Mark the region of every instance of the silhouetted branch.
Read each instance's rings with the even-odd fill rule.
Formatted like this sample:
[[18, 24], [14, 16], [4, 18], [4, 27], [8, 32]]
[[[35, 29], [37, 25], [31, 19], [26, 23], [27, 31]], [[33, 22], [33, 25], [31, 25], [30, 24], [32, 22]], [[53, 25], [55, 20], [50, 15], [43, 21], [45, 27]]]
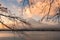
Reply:
[[8, 17], [11, 18], [19, 20], [24, 23], [30, 25], [31, 25], [31, 24], [25, 21], [26, 20], [19, 17], [17, 17], [6, 15], [0, 14], [0, 16]]
[[48, 14], [45, 15], [41, 20], [42, 21], [47, 15], [47, 19], [48, 21], [50, 11], [51, 9], [52, 3], [55, 1], [53, 0], [50, 2], [50, 6], [49, 9]]
[[7, 25], [0, 21], [1, 25], [2, 23], [3, 25], [11, 30], [14, 30], [12, 28], [7, 26]]
[[47, 19], [48, 21], [50, 11], [51, 9], [52, 4], [54, 1], [55, 0], [51, 0], [50, 5], [50, 7], [47, 15]]

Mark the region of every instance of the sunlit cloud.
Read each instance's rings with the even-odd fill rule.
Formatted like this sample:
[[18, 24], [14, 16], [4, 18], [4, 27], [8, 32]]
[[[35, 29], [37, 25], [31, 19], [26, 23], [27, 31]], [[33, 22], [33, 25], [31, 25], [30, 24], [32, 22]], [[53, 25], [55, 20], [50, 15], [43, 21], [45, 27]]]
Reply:
[[22, 12], [22, 9], [21, 8], [16, 6], [17, 5], [12, 5], [12, 7], [10, 8], [12, 15], [19, 16], [21, 16]]
[[[2, 6], [6, 6], [10, 10], [11, 13], [10, 14], [14, 16], [18, 16], [19, 17], [23, 16], [23, 18], [28, 20], [30, 18], [39, 21], [42, 17], [47, 16], [48, 12], [49, 12], [49, 16], [55, 16], [57, 12], [58, 8], [59, 7], [60, 4], [60, 1], [59, 2], [58, 1], [57, 2], [55, 0], [54, 3], [53, 2], [51, 6], [50, 12], [49, 12], [49, 8], [50, 8], [50, 1], [49, 0], [48, 1], [47, 0], [45, 2], [43, 0], [35, 0], [33, 1], [33, 0], [29, 0], [29, 3], [28, 3], [28, 0], [7, 0], [5, 1], [5, 0], [1, 0], [1, 4], [2, 4]], [[24, 2], [24, 5], [19, 2], [22, 2], [22, 3]], [[6, 3], [7, 1], [8, 3]], [[30, 5], [29, 5], [30, 2]], [[59, 6], [58, 3], [59, 3]], [[24, 1], [22, 2], [22, 1]]]

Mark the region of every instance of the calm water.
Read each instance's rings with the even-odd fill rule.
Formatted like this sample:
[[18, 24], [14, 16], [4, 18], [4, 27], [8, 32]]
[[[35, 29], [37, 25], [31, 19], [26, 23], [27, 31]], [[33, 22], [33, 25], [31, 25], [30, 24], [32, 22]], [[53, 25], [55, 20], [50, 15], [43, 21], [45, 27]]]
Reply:
[[34, 31], [30, 32], [32, 31], [26, 32], [28, 31], [22, 32], [18, 31], [20, 32], [14, 32], [10, 31], [9, 33], [9, 31], [5, 31], [4, 33], [4, 31], [0, 31], [0, 40], [60, 40], [60, 32], [56, 31]]

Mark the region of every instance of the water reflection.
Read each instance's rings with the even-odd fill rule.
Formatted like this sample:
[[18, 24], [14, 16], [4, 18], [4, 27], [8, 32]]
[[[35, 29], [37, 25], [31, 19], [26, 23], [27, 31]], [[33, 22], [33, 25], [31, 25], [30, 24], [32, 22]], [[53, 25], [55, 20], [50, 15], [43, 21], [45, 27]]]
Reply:
[[60, 34], [59, 36], [60, 32], [54, 31], [55, 32], [51, 31], [34, 31], [30, 32], [32, 31], [27, 32], [27, 31], [22, 32], [22, 31], [17, 32], [7, 31], [0, 31], [0, 40], [60, 40]]

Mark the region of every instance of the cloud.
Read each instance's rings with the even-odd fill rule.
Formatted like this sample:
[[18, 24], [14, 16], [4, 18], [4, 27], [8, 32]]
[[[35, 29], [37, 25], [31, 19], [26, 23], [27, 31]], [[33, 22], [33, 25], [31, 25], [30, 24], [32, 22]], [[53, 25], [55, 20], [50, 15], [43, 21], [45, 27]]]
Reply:
[[11, 15], [18, 16], [18, 18], [21, 14], [21, 8], [15, 5], [13, 5], [8, 9], [11, 11]]
[[22, 0], [17, 0], [18, 3], [22, 2]]
[[24, 18], [26, 18], [27, 19], [32, 17], [32, 15], [30, 11], [29, 7], [25, 7], [24, 12], [23, 10], [24, 14], [23, 13]]
[[2, 2], [0, 0], [0, 3], [2, 7], [6, 7], [6, 5]]

